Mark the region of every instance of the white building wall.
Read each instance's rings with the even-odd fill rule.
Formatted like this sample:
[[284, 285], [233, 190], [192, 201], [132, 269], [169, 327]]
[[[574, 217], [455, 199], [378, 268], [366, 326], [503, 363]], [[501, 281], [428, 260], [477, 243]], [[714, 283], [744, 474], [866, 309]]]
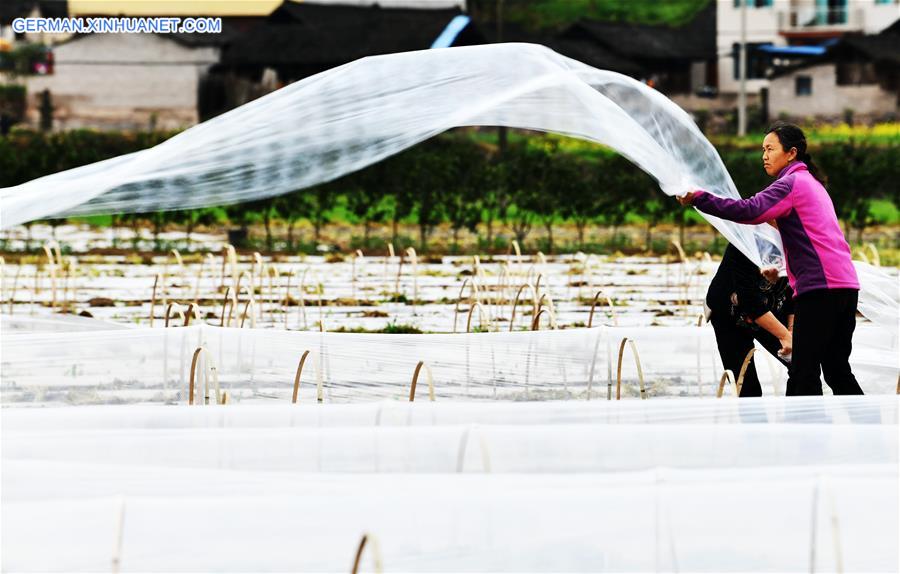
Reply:
[[[732, 45], [741, 41], [741, 9], [734, 6], [734, 0], [717, 0], [717, 42], [719, 93], [736, 93], [739, 88], [739, 80], [734, 79], [734, 60], [732, 56]], [[778, 9], [789, 9], [790, 0], [775, 0], [772, 7], [762, 7], [758, 8], [749, 6], [746, 9], [746, 42], [751, 43], [770, 43], [778, 45], [786, 45], [786, 40], [778, 34]], [[769, 85], [766, 79], [747, 80], [747, 92], [758, 93], [760, 89]]]
[[[822, 64], [797, 71], [771, 80], [769, 92], [769, 107], [771, 118], [784, 114], [790, 117], [825, 116], [841, 117], [845, 109], [852, 109], [855, 114], [878, 116], [897, 112], [897, 94], [883, 90], [878, 84], [854, 86], [837, 86], [836, 69], [835, 64]], [[809, 76], [812, 81], [812, 94], [805, 96], [796, 96], [795, 90], [797, 76]]]
[[167, 129], [189, 126], [197, 122], [197, 96], [200, 77], [210, 66], [218, 61], [218, 49], [210, 47], [188, 48], [169, 38], [151, 34], [99, 34], [79, 38], [56, 47], [54, 51], [55, 63], [54, 75], [28, 77], [29, 119], [36, 122], [39, 115], [40, 94], [45, 88], [50, 90], [54, 107], [55, 128], [64, 129], [80, 127], [98, 127], [128, 129], [147, 129], [152, 117], [156, 127]]
[[[787, 45], [788, 41], [782, 32], [799, 30], [791, 23], [808, 22], [816, 13], [816, 0], [774, 0], [771, 6], [761, 7], [747, 6], [747, 43], [771, 43], [775, 45]], [[734, 79], [734, 62], [732, 56], [732, 43], [740, 42], [741, 18], [741, 8], [735, 7], [734, 0], [717, 0], [717, 40], [719, 89], [722, 94], [736, 93], [739, 88], [739, 80]], [[890, 3], [880, 4], [873, 0], [847, 0], [848, 24], [802, 28], [807, 31], [863, 32], [869, 34], [879, 33], [900, 18], [900, 0], [894, 0]], [[761, 79], [747, 81], [748, 93], [758, 93], [760, 89], [769, 85], [768, 80]]]

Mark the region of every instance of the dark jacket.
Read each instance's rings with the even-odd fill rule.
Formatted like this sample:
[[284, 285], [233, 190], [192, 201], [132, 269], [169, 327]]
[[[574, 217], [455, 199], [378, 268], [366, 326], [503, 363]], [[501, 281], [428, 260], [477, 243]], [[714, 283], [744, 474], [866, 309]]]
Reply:
[[759, 328], [754, 321], [770, 310], [782, 324], [787, 324], [787, 316], [793, 313], [793, 292], [786, 278], [780, 278], [774, 285], [762, 276], [758, 267], [732, 245], [728, 245], [721, 263], [709, 287], [706, 298], [707, 305], [715, 317], [730, 316], [738, 325], [753, 329]]

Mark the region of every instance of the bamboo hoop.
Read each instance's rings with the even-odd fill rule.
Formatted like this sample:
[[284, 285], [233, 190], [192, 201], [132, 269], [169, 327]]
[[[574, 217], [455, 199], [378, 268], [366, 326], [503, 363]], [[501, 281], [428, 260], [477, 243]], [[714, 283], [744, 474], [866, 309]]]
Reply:
[[[302, 373], [307, 359], [310, 355], [310, 350], [305, 350], [301, 357], [295, 374], [292, 398], [292, 403], [297, 403]], [[317, 403], [324, 403], [323, 388], [323, 383], [320, 369], [317, 360], [315, 364], [317, 378], [316, 382], [317, 394]]]
[[550, 320], [550, 325], [552, 330], [555, 319], [554, 314], [551, 308], [543, 308], [533, 317], [531, 325], [531, 330], [535, 331], [539, 330], [540, 324], [540, 317], [547, 313]]
[[261, 292], [263, 286], [262, 281], [265, 270], [265, 264], [260, 253], [255, 251], [252, 256], [251, 275], [251, 290], [253, 287], [253, 279], [258, 277], [259, 285], [257, 286]]
[[256, 327], [256, 321], [257, 307], [254, 299], [250, 298], [246, 303], [243, 311], [241, 317], [239, 328], [243, 328], [247, 317], [248, 311], [249, 310], [251, 314], [250, 315], [251, 322], [250, 327], [251, 329]]
[[370, 534], [364, 534], [361, 539], [355, 557], [351, 573], [358, 574], [360, 564], [364, 551], [367, 546], [371, 548], [376, 574], [382, 574], [383, 570], [382, 559], [379, 545], [376, 538]]
[[[232, 296], [230, 285], [228, 286], [223, 296], [221, 317], [220, 322], [220, 327], [231, 326], [233, 313], [235, 308], [235, 302]], [[226, 307], [228, 311], [226, 322]]]
[[717, 391], [716, 398], [722, 398], [724, 391], [725, 386], [727, 382], [731, 382], [734, 386], [735, 390], [735, 396], [739, 396], [739, 393], [737, 389], [737, 385], [732, 370], [726, 369], [723, 373], [720, 379]]
[[745, 376], [751, 361], [754, 356], [756, 348], [754, 347], [750, 349], [743, 362], [738, 376], [735, 384], [736, 392], [736, 396], [740, 397], [740, 394]]
[[516, 255], [516, 261], [520, 268], [522, 264], [522, 257], [520, 245], [516, 239], [513, 239], [511, 243]]
[[471, 282], [467, 277], [463, 282], [463, 283], [458, 294], [457, 300], [454, 311], [453, 333], [457, 332], [458, 317], [464, 290], [466, 286], [471, 284], [469, 300], [470, 304], [473, 302], [473, 290], [477, 295], [477, 287], [473, 278]]
[[265, 268], [266, 269], [265, 273], [269, 289], [269, 295], [271, 300], [269, 306], [269, 315], [270, 319], [274, 324], [274, 311], [276, 295], [275, 294], [275, 285], [279, 276], [278, 270], [274, 266], [270, 265]]
[[532, 298], [535, 303], [537, 300], [536, 293], [534, 287], [529, 283], [524, 283], [518, 290], [516, 296], [514, 300], [512, 309], [511, 313], [510, 326], [509, 331], [512, 332], [514, 328], [516, 315], [516, 311], [522, 292], [526, 287], [530, 289], [532, 293]]
[[547, 264], [547, 260], [545, 255], [540, 251], [538, 251], [536, 255], [536, 259], [539, 264], [545, 265]]
[[59, 266], [54, 255], [53, 246], [56, 245], [57, 252], [59, 251], [59, 247], [54, 240], [43, 245], [43, 249], [47, 257], [48, 276], [50, 277], [51, 289], [51, 309], [56, 310], [57, 288], [57, 271]]
[[[187, 326], [189, 320], [185, 314], [181, 307], [178, 303], [173, 301], [174, 302], [169, 302], [166, 308], [164, 322], [164, 327], [168, 329], [171, 313], [173, 310], [179, 315], [182, 321], [183, 326]], [[193, 304], [191, 304], [190, 310], [194, 309], [193, 308]]]
[[497, 296], [495, 300], [497, 308], [496, 311], [496, 315], [498, 318], [504, 316], [504, 309], [507, 299], [507, 289], [509, 285], [510, 272], [508, 262], [503, 261], [500, 265], [497, 282]]
[[646, 399], [646, 393], [643, 372], [635, 342], [631, 338], [623, 338], [619, 346], [617, 366], [616, 400], [620, 400], [621, 396], [622, 364], [626, 343], [630, 345], [637, 369], [639, 379], [640, 395], [642, 400]]
[[599, 290], [594, 296], [591, 307], [587, 327], [591, 329], [596, 307], [596, 306], [601, 295], [605, 297], [610, 308], [614, 326], [618, 326], [618, 322], [613, 301], [609, 296], [605, 294], [603, 290]]
[[435, 402], [435, 395], [432, 371], [424, 361], [419, 361], [416, 367], [412, 378], [409, 396], [409, 402], [414, 402], [416, 394], [417, 382], [422, 369], [425, 369], [427, 379], [429, 400], [431, 402]]
[[167, 281], [169, 276], [169, 266], [171, 258], [174, 257], [177, 266], [179, 270], [179, 283], [183, 283], [183, 260], [177, 249], [172, 249], [166, 256], [162, 278], [162, 290], [163, 304], [165, 305], [169, 302], [167, 297], [168, 293]]
[[236, 251], [233, 245], [227, 243], [223, 250], [222, 258], [223, 257], [221, 272], [221, 286], [225, 286], [225, 272], [226, 264], [230, 267], [233, 285], [238, 279], [238, 261]]
[[389, 264], [395, 255], [393, 244], [387, 241], [388, 256], [385, 257], [384, 264], [383, 278], [384, 288], [386, 290], [388, 289], [389, 281], [388, 270]]
[[209, 404], [209, 378], [211, 373], [213, 378], [216, 404], [224, 404], [227, 400], [227, 394], [224, 398], [220, 392], [220, 388], [217, 370], [212, 360], [212, 356], [204, 346], [201, 346], [196, 348], [192, 356], [191, 362], [189, 382], [189, 405], [193, 405], [195, 396], [197, 368], [201, 354], [205, 362], [204, 377], [204, 404]]
[[[477, 301], [471, 303], [467, 316], [466, 332], [469, 333], [471, 332], [471, 325], [472, 317], [476, 308], [478, 308], [479, 312], [479, 322], [481, 327], [484, 328], [484, 322], [485, 310], [482, 304]], [[490, 317], [488, 317], [488, 323], [490, 326]]]

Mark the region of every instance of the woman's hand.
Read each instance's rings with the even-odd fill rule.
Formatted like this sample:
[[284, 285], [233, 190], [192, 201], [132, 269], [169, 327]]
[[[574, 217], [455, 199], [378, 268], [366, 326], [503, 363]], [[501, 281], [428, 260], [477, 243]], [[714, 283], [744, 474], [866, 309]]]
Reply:
[[792, 352], [792, 334], [789, 330], [785, 335], [779, 338], [779, 341], [781, 345], [781, 348], [778, 353], [782, 358], [790, 356]]
[[676, 198], [682, 206], [688, 206], [692, 205], [693, 200], [695, 196], [695, 192], [691, 191], [686, 193], [685, 195], [676, 197]]
[[774, 267], [769, 267], [761, 270], [761, 273], [769, 283], [773, 284], [776, 283], [779, 277], [779, 270]]

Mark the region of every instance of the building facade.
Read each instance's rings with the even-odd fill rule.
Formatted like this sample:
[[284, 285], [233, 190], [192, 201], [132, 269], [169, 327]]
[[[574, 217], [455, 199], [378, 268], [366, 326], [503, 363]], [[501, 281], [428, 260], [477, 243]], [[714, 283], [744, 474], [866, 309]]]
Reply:
[[849, 33], [876, 34], [884, 30], [900, 17], [900, 0], [717, 0], [717, 41], [719, 93], [726, 96], [736, 94], [739, 88], [738, 50], [741, 39], [741, 10], [746, 9], [747, 73], [746, 89], [750, 97], [756, 97], [762, 88], [770, 87], [766, 77], [767, 69], [774, 65], [784, 64], [785, 55], [773, 57], [759, 50], [763, 46], [800, 46], [821, 45]]

